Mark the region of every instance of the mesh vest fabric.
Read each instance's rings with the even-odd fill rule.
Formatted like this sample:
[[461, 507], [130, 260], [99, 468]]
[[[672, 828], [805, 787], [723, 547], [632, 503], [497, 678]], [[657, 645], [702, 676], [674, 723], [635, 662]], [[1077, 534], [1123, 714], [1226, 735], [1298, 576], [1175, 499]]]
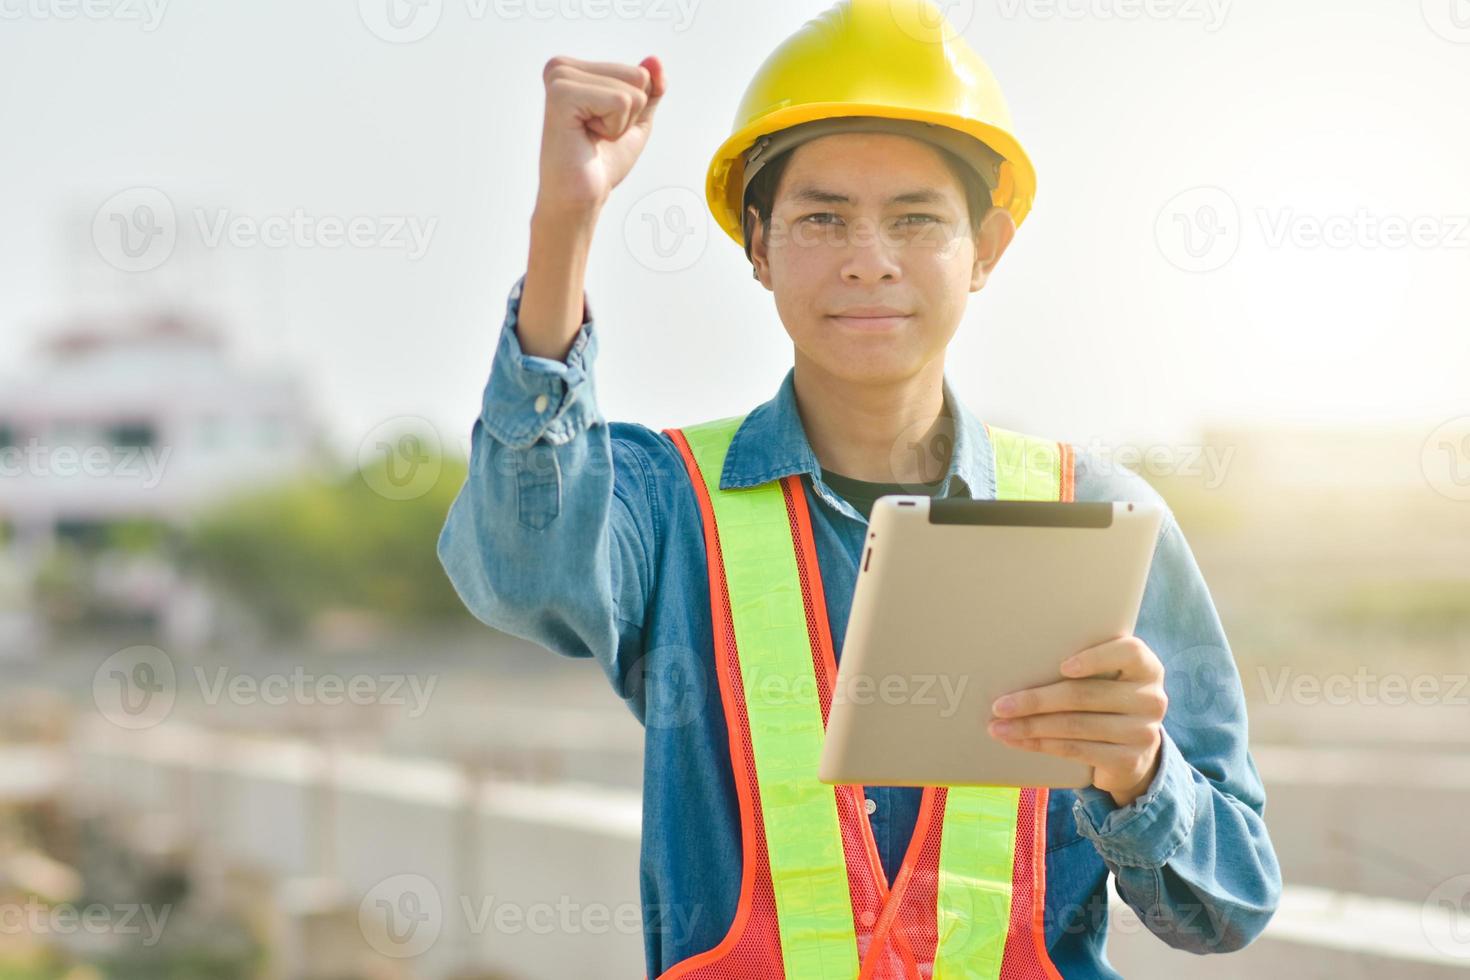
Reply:
[[[665, 431], [681, 452], [699, 503], [706, 545], [716, 664], [742, 821], [742, 882], [735, 918], [721, 943], [668, 968], [661, 978], [785, 977], [791, 980], [850, 980], [854, 978], [1057, 978], [1042, 942], [1046, 790], [1037, 788], [925, 787], [914, 837], [891, 888], [882, 871], [859, 787], [821, 784], [816, 774], [836, 670], [805, 492], [798, 474], [739, 490], [718, 489], [726, 453], [743, 415]], [[994, 451], [999, 499], [1071, 500], [1071, 447], [987, 426]]]

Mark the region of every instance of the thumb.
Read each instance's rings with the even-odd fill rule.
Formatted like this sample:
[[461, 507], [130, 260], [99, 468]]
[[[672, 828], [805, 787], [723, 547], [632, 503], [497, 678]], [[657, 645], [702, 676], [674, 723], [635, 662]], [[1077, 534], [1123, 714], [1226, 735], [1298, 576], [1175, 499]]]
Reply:
[[646, 125], [651, 122], [656, 109], [666, 89], [666, 80], [662, 64], [656, 56], [651, 55], [640, 61], [640, 67], [647, 69], [650, 75], [650, 81], [645, 90], [649, 96], [646, 103], [635, 123]]

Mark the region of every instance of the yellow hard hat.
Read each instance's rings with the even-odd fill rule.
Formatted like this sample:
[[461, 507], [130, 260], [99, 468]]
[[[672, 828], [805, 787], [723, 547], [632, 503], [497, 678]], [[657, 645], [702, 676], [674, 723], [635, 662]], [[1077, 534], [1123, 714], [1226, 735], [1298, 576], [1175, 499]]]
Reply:
[[990, 181], [993, 204], [1008, 209], [1019, 227], [1032, 206], [1036, 184], [1035, 169], [1013, 134], [1009, 110], [991, 70], [931, 0], [841, 0], [793, 33], [765, 60], [746, 89], [736, 112], [732, 135], [717, 149], [707, 171], [707, 202], [719, 225], [742, 246], [745, 155], [763, 136], [811, 121], [858, 116], [927, 123], [974, 137], [1000, 158], [998, 170]]

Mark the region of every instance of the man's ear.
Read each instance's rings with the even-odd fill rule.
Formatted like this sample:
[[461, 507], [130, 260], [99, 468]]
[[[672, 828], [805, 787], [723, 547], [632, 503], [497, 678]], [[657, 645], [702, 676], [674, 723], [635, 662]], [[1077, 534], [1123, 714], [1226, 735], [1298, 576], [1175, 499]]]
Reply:
[[750, 255], [753, 266], [754, 278], [758, 279], [766, 289], [771, 290], [768, 251], [768, 243], [764, 225], [759, 219], [757, 209], [753, 206], [747, 206], [744, 229], [750, 243]]
[[979, 291], [986, 283], [991, 273], [1010, 244], [1016, 232], [1015, 221], [1009, 210], [999, 206], [992, 206], [985, 215], [975, 235], [975, 255], [970, 290]]

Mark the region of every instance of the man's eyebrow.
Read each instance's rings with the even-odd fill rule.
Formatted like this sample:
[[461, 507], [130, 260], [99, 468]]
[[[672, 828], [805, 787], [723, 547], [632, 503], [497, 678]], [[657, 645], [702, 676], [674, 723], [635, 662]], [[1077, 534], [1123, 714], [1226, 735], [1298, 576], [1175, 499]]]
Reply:
[[[803, 203], [826, 204], [850, 204], [853, 200], [847, 195], [813, 186], [803, 186], [793, 191], [790, 196], [793, 201]], [[894, 195], [888, 199], [888, 204], [939, 204], [945, 202], [944, 194], [930, 188], [921, 188]]]

